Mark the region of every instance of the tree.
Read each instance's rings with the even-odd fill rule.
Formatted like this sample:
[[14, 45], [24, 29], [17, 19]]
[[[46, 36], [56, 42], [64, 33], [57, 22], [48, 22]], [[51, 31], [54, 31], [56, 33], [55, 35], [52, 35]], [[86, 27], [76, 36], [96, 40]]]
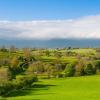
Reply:
[[100, 74], [100, 61], [96, 61], [94, 65], [95, 65], [96, 73], [96, 74]]
[[62, 55], [61, 52], [55, 51], [54, 52], [54, 56], [59, 59]]
[[68, 48], [68, 50], [72, 49], [70, 45]]
[[34, 65], [35, 64], [30, 64], [26, 71], [27, 74], [32, 75], [35, 73], [36, 69]]
[[46, 56], [50, 56], [50, 51], [48, 50], [45, 51]]
[[2, 52], [7, 52], [8, 51], [5, 46], [2, 46], [1, 49]]
[[11, 67], [16, 67], [18, 65], [18, 61], [17, 57], [13, 57], [11, 61]]
[[26, 64], [27, 62], [27, 66], [28, 65], [34, 61], [36, 61], [36, 60], [32, 54], [31, 50], [28, 48], [24, 48], [23, 51], [23, 55], [24, 55], [23, 59]]
[[1, 65], [5, 66], [9, 66], [10, 64], [10, 59], [8, 58], [4, 58], [0, 59], [0, 66], [3, 66]]
[[79, 76], [84, 75], [84, 64], [82, 60], [79, 60], [77, 64], [75, 66], [75, 76]]
[[56, 76], [54, 75], [56, 71], [56, 70], [54, 66], [50, 64], [46, 63], [44, 66], [45, 71], [47, 74], [49, 79], [50, 78], [52, 77], [52, 75]]
[[54, 65], [57, 71], [62, 71], [63, 67], [62, 69], [62, 64], [60, 59], [55, 59], [54, 61]]
[[53, 77], [59, 78], [61, 73], [62, 72], [58, 71], [56, 67], [52, 65], [48, 66], [47, 73], [48, 71], [48, 78]]
[[64, 72], [66, 77], [69, 77], [74, 76], [75, 70], [75, 65], [73, 64], [67, 64], [65, 69]]
[[30, 64], [27, 70], [29, 73], [35, 73], [33, 72], [38, 73], [43, 73], [44, 71], [44, 63], [40, 61], [35, 61], [37, 62], [32, 62], [34, 63]]
[[12, 76], [10, 70], [7, 68], [1, 67], [0, 70], [0, 81], [7, 81], [12, 79]]
[[30, 49], [28, 48], [24, 48], [23, 51], [24, 57], [28, 59], [29, 61], [32, 54]]
[[87, 75], [91, 75], [95, 73], [93, 67], [91, 63], [90, 63], [86, 64], [86, 65], [84, 69], [85, 74]]
[[10, 66], [10, 70], [11, 70], [13, 75], [19, 74], [21, 70], [20, 71], [21, 67], [17, 65], [19, 64], [19, 62], [17, 58], [18, 57], [13, 57], [11, 60]]
[[58, 71], [62, 71], [62, 64], [61, 63], [57, 63], [56, 65], [55, 63], [55, 66], [57, 70]]
[[10, 52], [11, 52], [15, 53], [16, 51], [16, 50], [15, 46], [11, 46], [10, 48]]

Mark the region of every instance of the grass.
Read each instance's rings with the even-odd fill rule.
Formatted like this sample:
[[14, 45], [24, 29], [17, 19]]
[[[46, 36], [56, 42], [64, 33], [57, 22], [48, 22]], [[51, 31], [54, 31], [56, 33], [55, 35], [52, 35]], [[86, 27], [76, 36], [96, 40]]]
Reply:
[[[77, 61], [76, 57], [71, 56], [69, 57], [63, 57], [59, 58], [59, 60], [63, 63], [73, 63]], [[50, 63], [51, 61], [51, 63], [55, 61], [56, 60], [58, 59], [56, 57], [49, 56], [51, 57], [43, 56], [41, 56], [40, 60], [46, 62]]]
[[84, 54], [88, 53], [86, 54], [90, 53], [94, 53], [95, 55], [96, 51], [95, 50], [90, 48], [91, 49], [87, 48], [89, 49], [83, 49], [85, 48], [81, 49], [73, 49], [69, 51], [75, 52], [80, 54]]
[[24, 90], [17, 92], [13, 93], [6, 98], [6, 100], [100, 100], [100, 76], [86, 76], [84, 77], [77, 77], [69, 78], [53, 79], [47, 79], [41, 80], [33, 85], [34, 86], [29, 89], [25, 90]]

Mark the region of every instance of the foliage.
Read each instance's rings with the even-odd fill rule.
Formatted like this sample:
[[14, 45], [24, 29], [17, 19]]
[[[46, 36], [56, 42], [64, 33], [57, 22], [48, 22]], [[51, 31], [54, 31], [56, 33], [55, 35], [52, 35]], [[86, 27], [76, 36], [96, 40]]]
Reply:
[[52, 79], [42, 79], [38, 82], [32, 87], [31, 88], [16, 92], [11, 93], [8, 98], [4, 98], [4, 99], [9, 100], [100, 100], [100, 77], [99, 75], [95, 76], [97, 75], [93, 76], [89, 76], [85, 77], [87, 76], [77, 77], [69, 78], [57, 79], [59, 78], [55, 79], [54, 78]]
[[67, 77], [79, 76], [86, 75], [100, 74], [100, 53], [98, 52], [96, 52], [96, 50], [92, 48], [82, 48], [84, 49], [76, 48], [72, 48], [72, 47], [68, 49], [66, 48], [61, 48], [51, 49], [43, 48], [41, 49], [37, 48], [33, 49], [29, 48], [17, 49], [13, 46], [9, 48], [3, 47], [2, 46], [0, 53], [0, 95], [7, 95], [11, 93], [13, 93], [13, 91], [17, 91], [28, 88], [29, 87], [33, 84], [33, 82], [37, 81], [37, 77], [42, 77], [42, 76], [46, 78], [58, 78], [66, 76]]
[[85, 74], [88, 75], [93, 75], [95, 72], [92, 64], [90, 63], [86, 64], [86, 65], [84, 69]]
[[77, 64], [75, 66], [75, 76], [81, 76], [85, 74], [84, 71], [84, 64], [82, 60], [79, 60]]
[[95, 62], [94, 66], [95, 64], [96, 74], [100, 74], [100, 61], [95, 61]]
[[65, 69], [64, 72], [66, 77], [69, 77], [74, 76], [75, 70], [75, 65], [73, 64], [67, 64]]
[[0, 70], [0, 81], [7, 81], [11, 80], [12, 76], [11, 71], [7, 68], [1, 67]]
[[26, 88], [31, 86], [33, 83], [34, 82], [38, 81], [37, 80], [37, 77], [33, 75], [29, 76], [31, 75], [20, 75], [16, 77], [17, 78], [11, 81], [7, 81], [3, 80], [5, 81], [0, 81], [0, 96], [6, 96], [15, 91], [17, 91], [21, 89], [26, 89]]

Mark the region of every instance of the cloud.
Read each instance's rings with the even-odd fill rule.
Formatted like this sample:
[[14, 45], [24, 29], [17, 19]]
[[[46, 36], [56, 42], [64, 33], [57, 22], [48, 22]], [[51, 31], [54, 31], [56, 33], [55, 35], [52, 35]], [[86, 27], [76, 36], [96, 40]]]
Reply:
[[36, 20], [32, 21], [0, 21], [0, 38], [7, 39], [61, 39], [65, 38], [63, 39], [72, 38], [77, 39], [77, 38], [81, 39], [79, 38], [85, 38], [85, 39], [89, 38], [93, 38], [100, 39], [100, 15], [96, 15], [94, 16], [87, 16], [76, 19], [68, 20], [42, 20], [34, 21]]

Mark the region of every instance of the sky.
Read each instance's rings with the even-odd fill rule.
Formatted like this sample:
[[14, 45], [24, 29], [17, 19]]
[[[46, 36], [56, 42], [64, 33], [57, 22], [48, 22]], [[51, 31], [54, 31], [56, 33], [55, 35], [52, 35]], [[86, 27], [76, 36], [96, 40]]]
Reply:
[[77, 18], [84, 16], [96, 15], [100, 13], [100, 0], [0, 0], [0, 20], [15, 20], [13, 21], [19, 20], [17, 21], [22, 20], [20, 21], [25, 20], [54, 20], [61, 19], [59, 20], [64, 19], [62, 20], [66, 19], [70, 19]]
[[25, 39], [29, 40], [36, 39], [46, 39], [65, 38], [63, 39], [70, 38], [93, 38], [100, 39], [100, 0], [0, 0], [0, 39]]

